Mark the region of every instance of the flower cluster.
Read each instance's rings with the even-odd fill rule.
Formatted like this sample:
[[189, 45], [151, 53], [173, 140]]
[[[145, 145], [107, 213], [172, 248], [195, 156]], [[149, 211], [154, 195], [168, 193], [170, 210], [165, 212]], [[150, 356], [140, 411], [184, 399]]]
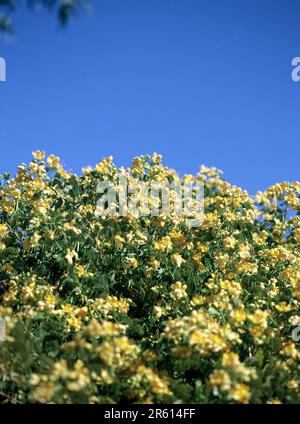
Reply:
[[[300, 403], [300, 344], [293, 336], [293, 330], [300, 326], [300, 183], [280, 183], [254, 196], [224, 180], [219, 170], [202, 166], [197, 174], [180, 176], [173, 170], [163, 165], [161, 155], [136, 157], [130, 168], [116, 168], [110, 156], [94, 167], [84, 168], [81, 176], [66, 171], [58, 157], [37, 151], [28, 165], [22, 164], [14, 178], [4, 173], [0, 179], [0, 319], [5, 321], [6, 339], [0, 342], [0, 403], [111, 403], [115, 402], [144, 403]], [[199, 227], [186, 226], [186, 216], [161, 214], [156, 216], [135, 214], [99, 216], [96, 212], [99, 199], [98, 184], [106, 180], [116, 185], [120, 174], [132, 182], [204, 182], [204, 219]]]

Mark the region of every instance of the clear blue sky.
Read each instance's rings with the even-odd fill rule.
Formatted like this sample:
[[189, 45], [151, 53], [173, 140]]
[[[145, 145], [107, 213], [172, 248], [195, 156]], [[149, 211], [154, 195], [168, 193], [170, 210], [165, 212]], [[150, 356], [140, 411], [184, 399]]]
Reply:
[[0, 41], [0, 55], [7, 60], [7, 83], [0, 82], [0, 171], [15, 172], [17, 165], [30, 160], [32, 150], [42, 149], [60, 156], [68, 169], [79, 172], [83, 166], [97, 164], [104, 156], [113, 155], [117, 165], [129, 165], [133, 156], [155, 152], [163, 154], [165, 163], [181, 173], [196, 173], [200, 164], [219, 167], [230, 182], [239, 185], [253, 193], [279, 181], [299, 180], [300, 134], [300, 84], [291, 80], [291, 59], [300, 55], [300, 1], [293, 0], [94, 0], [94, 12], [72, 20], [66, 30], [60, 30], [54, 18], [46, 12], [36, 13], [20, 10], [15, 17], [17, 37], [7, 42]]

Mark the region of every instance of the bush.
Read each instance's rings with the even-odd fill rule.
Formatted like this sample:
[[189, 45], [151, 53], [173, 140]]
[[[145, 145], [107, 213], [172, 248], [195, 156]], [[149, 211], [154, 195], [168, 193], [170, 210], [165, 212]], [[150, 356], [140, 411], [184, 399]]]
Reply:
[[253, 198], [241, 189], [223, 180], [220, 171], [203, 167], [195, 177], [186, 174], [181, 181], [204, 181], [205, 215], [201, 227], [187, 227], [184, 216], [99, 216], [95, 211], [98, 198], [97, 186], [100, 181], [110, 181], [116, 184], [120, 172], [131, 180], [149, 182], [181, 180], [174, 171], [164, 166], [159, 155], [136, 157], [130, 169], [118, 169], [108, 157], [94, 168], [85, 168], [81, 176], [65, 172], [58, 157], [51, 155], [46, 160], [43, 152], [37, 151], [29, 165], [21, 164], [15, 178], [2, 174], [0, 191], [0, 315], [6, 326], [6, 340], [0, 342], [0, 403], [156, 403], [299, 403], [300, 353], [298, 339], [300, 287], [300, 183], [277, 184]]

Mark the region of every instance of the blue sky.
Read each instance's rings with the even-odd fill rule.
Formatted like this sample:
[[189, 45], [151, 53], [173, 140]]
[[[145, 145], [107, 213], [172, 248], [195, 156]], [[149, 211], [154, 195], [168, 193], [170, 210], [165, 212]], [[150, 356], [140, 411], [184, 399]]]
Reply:
[[30, 161], [32, 150], [41, 149], [60, 156], [68, 169], [79, 172], [83, 166], [97, 164], [104, 156], [113, 155], [117, 165], [129, 165], [133, 156], [155, 152], [163, 154], [165, 163], [181, 173], [196, 173], [201, 163], [222, 169], [227, 180], [246, 189], [251, 193], [264, 189], [276, 182], [299, 179], [300, 134], [300, 84], [291, 80], [291, 59], [300, 55], [300, 1], [293, 0], [95, 0], [92, 13], [72, 20], [66, 30], [60, 30], [53, 16], [46, 12], [34, 13], [21, 9], [14, 18], [18, 36], [8, 41], [0, 41], [0, 55], [7, 61], [7, 82], [0, 82], [0, 172], [7, 171], [14, 173], [18, 164]]

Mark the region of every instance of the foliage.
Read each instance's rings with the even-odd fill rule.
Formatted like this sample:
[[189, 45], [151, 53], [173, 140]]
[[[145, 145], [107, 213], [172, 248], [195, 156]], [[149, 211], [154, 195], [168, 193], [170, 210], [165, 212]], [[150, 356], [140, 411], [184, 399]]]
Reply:
[[65, 171], [59, 159], [52, 155], [46, 159], [43, 152], [37, 151], [29, 165], [21, 165], [14, 179], [5, 173], [2, 177], [0, 188], [0, 316], [6, 322], [7, 340], [0, 342], [0, 402], [23, 403], [159, 403], [163, 402], [214, 403], [299, 403], [300, 363], [300, 347], [292, 336], [293, 329], [300, 325], [299, 301], [300, 297], [300, 182], [277, 184], [253, 198], [241, 189], [226, 182], [219, 171], [202, 166], [197, 176], [186, 175], [180, 180], [205, 181], [205, 208], [204, 223], [199, 227], [187, 228], [183, 217], [165, 216], [151, 217], [119, 216], [105, 217], [95, 214], [98, 182], [106, 180], [116, 183], [120, 172], [129, 178], [147, 182], [180, 179], [176, 173], [162, 164], [160, 155], [136, 157], [131, 168], [117, 168], [108, 157], [94, 168], [86, 167], [80, 177]]
[[88, 7], [90, 3], [89, 0], [26, 0], [22, 1], [18, 0], [0, 0], [0, 12], [3, 11], [0, 15], [0, 32], [9, 33], [13, 33], [14, 30], [10, 16], [12, 12], [15, 12], [21, 5], [26, 4], [27, 7], [33, 10], [42, 8], [46, 8], [50, 10], [54, 10], [57, 16], [60, 23], [64, 25], [69, 21], [70, 17], [78, 13], [79, 11]]

